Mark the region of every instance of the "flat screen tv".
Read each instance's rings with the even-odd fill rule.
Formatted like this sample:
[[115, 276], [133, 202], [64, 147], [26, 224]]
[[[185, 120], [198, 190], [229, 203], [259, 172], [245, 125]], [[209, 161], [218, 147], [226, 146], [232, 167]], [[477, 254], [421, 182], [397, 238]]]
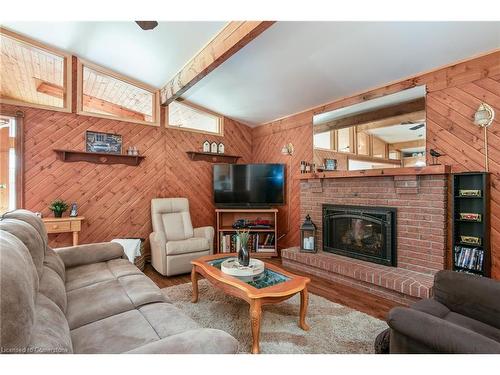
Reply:
[[284, 164], [215, 164], [213, 168], [213, 176], [214, 198], [215, 204], [220, 207], [257, 207], [277, 205], [281, 205], [285, 203], [285, 168]]

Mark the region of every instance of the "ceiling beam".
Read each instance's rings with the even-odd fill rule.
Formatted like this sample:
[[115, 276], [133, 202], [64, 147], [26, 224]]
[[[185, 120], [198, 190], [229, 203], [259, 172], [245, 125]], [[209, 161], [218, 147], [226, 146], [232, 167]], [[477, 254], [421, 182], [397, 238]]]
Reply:
[[414, 100], [400, 103], [375, 110], [333, 120], [316, 125], [314, 125], [314, 134], [357, 125], [359, 130], [364, 130], [394, 125], [406, 121], [416, 121], [425, 120], [425, 98], [421, 98]]
[[[143, 121], [145, 121], [146, 115], [111, 102], [87, 95], [83, 95], [83, 106], [102, 112], [124, 118], [128, 118]], [[37, 91], [53, 97], [60, 98], [64, 98], [64, 88], [55, 84], [37, 79], [35, 79], [37, 83]]]
[[425, 147], [426, 143], [425, 139], [420, 139], [422, 140], [417, 140], [401, 142], [389, 144], [389, 149], [390, 151], [395, 150], [400, 151], [403, 149], [407, 149], [421, 147]]
[[165, 106], [178, 98], [191, 87], [258, 36], [276, 22], [274, 21], [231, 21], [221, 31], [172, 78], [160, 91], [161, 105]]

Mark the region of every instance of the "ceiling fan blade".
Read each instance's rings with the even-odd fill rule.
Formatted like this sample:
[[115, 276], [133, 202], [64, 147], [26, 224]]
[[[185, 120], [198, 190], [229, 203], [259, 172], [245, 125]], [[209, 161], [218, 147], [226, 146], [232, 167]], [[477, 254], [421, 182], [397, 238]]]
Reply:
[[416, 125], [408, 129], [413, 131], [416, 130], [417, 130], [425, 126], [423, 123]]
[[151, 30], [158, 26], [158, 22], [156, 21], [134, 21], [144, 30]]

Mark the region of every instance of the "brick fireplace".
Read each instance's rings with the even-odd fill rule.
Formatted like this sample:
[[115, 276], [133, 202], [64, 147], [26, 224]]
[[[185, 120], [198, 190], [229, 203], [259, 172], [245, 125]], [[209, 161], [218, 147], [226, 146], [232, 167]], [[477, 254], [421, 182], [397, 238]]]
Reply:
[[[361, 171], [345, 172], [333, 172], [312, 178], [301, 177], [300, 190], [300, 208], [302, 218], [308, 213], [317, 226], [318, 254], [302, 253], [296, 248], [283, 249], [282, 256], [284, 265], [360, 289], [368, 290], [373, 293], [405, 304], [430, 295], [434, 273], [446, 266], [448, 170], [444, 165], [419, 169], [407, 168], [388, 170], [368, 171], [371, 175], [366, 177]], [[392, 255], [396, 259], [373, 262], [371, 255], [380, 249], [372, 243], [385, 235], [385, 241], [388, 241], [387, 233], [377, 227], [377, 218], [372, 212], [380, 212], [384, 221], [389, 219], [383, 216], [391, 212], [394, 216], [394, 247]], [[327, 207], [338, 207], [336, 217], [347, 217], [353, 220], [348, 225], [339, 223], [336, 228], [345, 228], [337, 235], [348, 239], [346, 244], [332, 248], [331, 243], [323, 243], [324, 233], [324, 225], [330, 225], [322, 221]], [[368, 213], [375, 226], [366, 231], [361, 220], [359, 213]], [[348, 250], [353, 248], [361, 251], [361, 256], [354, 256]], [[341, 210], [347, 207], [354, 208], [353, 212], [343, 215]], [[365, 241], [357, 237], [356, 231], [363, 230]]]

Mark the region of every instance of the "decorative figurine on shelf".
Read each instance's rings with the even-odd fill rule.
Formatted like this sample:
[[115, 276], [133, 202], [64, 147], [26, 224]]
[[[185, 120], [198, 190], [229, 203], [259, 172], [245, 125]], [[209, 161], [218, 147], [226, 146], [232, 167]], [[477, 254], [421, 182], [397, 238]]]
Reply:
[[68, 208], [68, 204], [64, 201], [60, 199], [58, 199], [53, 201], [49, 207], [50, 210], [53, 211], [55, 217], [58, 218], [62, 217], [62, 215]]
[[77, 217], [78, 215], [78, 211], [76, 202], [72, 203], [70, 213], [70, 215], [68, 216], [73, 217]]
[[133, 150], [132, 146], [129, 146], [127, 150], [127, 155], [133, 155]]
[[216, 143], [215, 141], [211, 143], [210, 150], [211, 153], [218, 153], [218, 146], [217, 141]]
[[442, 154], [437, 151], [433, 149], [430, 149], [429, 152], [432, 157], [432, 165], [438, 165], [438, 159], [441, 155], [442, 156], [444, 155]]
[[248, 248], [248, 243], [250, 235], [250, 234], [248, 230], [238, 230], [236, 233], [237, 240], [239, 241], [238, 257], [238, 261], [241, 266], [248, 266], [250, 262], [250, 256]]
[[224, 154], [225, 150], [224, 144], [222, 142], [218, 144], [218, 153], [220, 154]]
[[207, 140], [206, 139], [203, 143], [202, 150], [207, 153], [210, 152], [210, 142]]
[[317, 251], [316, 246], [316, 225], [312, 222], [311, 217], [307, 215], [304, 222], [300, 228], [301, 243], [300, 250], [302, 252], [307, 252], [314, 253]]

